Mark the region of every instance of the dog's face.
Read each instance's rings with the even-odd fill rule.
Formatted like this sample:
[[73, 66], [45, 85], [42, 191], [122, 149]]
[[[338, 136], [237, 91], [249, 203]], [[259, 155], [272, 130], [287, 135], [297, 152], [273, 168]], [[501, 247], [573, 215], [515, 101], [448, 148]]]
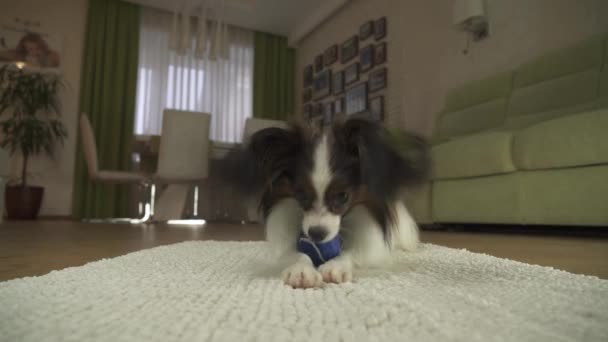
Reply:
[[302, 232], [316, 242], [331, 241], [340, 231], [342, 219], [354, 205], [365, 204], [384, 229], [390, 216], [386, 202], [396, 196], [399, 188], [409, 181], [418, 179], [426, 174], [428, 163], [424, 140], [411, 136], [416, 157], [407, 159], [387, 137], [387, 131], [377, 124], [361, 120], [347, 120], [321, 132], [312, 132], [301, 126], [295, 126], [288, 130], [273, 128], [262, 130], [253, 135], [245, 150], [233, 156], [232, 169], [240, 171], [234, 177], [240, 188], [250, 193], [259, 191], [263, 193], [261, 207], [266, 215], [278, 201], [286, 197], [294, 197], [303, 211]]
[[334, 238], [339, 232], [341, 225], [341, 219], [361, 197], [362, 188], [360, 170], [360, 166], [355, 156], [348, 153], [336, 138], [335, 132], [328, 131], [308, 142], [308, 153], [301, 154], [291, 180], [294, 196], [299, 203], [303, 211], [302, 232], [316, 242], [325, 242]]

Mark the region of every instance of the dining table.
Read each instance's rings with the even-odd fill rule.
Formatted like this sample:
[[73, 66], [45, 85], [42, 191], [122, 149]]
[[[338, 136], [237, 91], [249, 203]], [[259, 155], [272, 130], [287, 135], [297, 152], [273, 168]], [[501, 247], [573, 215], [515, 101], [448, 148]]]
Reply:
[[[178, 184], [159, 185], [154, 210], [154, 219], [162, 221], [170, 219], [191, 218], [202, 218], [208, 221], [219, 221], [244, 222], [248, 220], [247, 209], [241, 198], [234, 193], [227, 185], [219, 181], [219, 165], [222, 159], [231, 151], [239, 147], [240, 143], [223, 142], [212, 140], [210, 144], [209, 163], [209, 173], [207, 179], [198, 186], [198, 202], [195, 210], [194, 186]], [[135, 135], [132, 146], [132, 151], [134, 155], [134, 168], [140, 172], [152, 175], [156, 172], [161, 136], [157, 135]]]

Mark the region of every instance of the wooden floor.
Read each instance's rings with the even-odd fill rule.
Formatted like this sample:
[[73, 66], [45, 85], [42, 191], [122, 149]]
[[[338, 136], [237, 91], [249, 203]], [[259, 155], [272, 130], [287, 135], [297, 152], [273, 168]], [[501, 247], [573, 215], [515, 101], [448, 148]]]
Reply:
[[[3, 222], [0, 226], [0, 281], [27, 276], [41, 275], [56, 270], [71, 266], [79, 266], [91, 261], [119, 256], [131, 252], [160, 245], [170, 244], [190, 240], [262, 240], [264, 235], [260, 226], [210, 223], [202, 228], [160, 225], [138, 226], [87, 223], [64, 221], [36, 221], [34, 222]], [[423, 231], [422, 241], [457, 248], [465, 248], [471, 251], [479, 252], [529, 263], [555, 267], [575, 273], [594, 275], [608, 280], [608, 239], [514, 235]]]

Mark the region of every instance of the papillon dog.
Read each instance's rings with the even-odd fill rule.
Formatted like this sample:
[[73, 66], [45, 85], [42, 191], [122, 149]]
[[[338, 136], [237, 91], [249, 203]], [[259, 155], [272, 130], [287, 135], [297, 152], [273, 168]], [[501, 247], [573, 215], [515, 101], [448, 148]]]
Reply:
[[[340, 283], [352, 281], [354, 268], [387, 265], [395, 249], [414, 250], [419, 242], [417, 226], [400, 198], [403, 188], [426, 177], [429, 167], [428, 147], [424, 139], [408, 133], [394, 134], [376, 123], [361, 119], [349, 119], [320, 130], [314, 130], [303, 124], [292, 124], [289, 129], [269, 128], [258, 131], [239, 149], [231, 153], [225, 160], [223, 175], [243, 194], [256, 196], [266, 229], [266, 237], [281, 260], [289, 260], [282, 274], [284, 283], [295, 288], [321, 287], [324, 283]], [[340, 237], [342, 245], [340, 254], [316, 268], [310, 257], [296, 249], [297, 241], [303, 236], [319, 245]]]

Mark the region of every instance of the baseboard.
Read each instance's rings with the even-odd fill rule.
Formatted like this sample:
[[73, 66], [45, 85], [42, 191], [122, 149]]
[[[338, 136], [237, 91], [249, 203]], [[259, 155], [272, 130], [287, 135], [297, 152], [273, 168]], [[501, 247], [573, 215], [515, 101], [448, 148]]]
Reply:
[[73, 216], [69, 215], [42, 215], [38, 217], [38, 220], [53, 221], [74, 221], [74, 220]]
[[560, 226], [538, 225], [519, 225], [497, 224], [474, 224], [452, 223], [441, 223], [443, 224], [420, 225], [421, 230], [426, 231], [439, 231], [473, 233], [503, 234], [526, 235], [562, 236], [588, 238], [608, 238], [608, 227], [602, 226]]

